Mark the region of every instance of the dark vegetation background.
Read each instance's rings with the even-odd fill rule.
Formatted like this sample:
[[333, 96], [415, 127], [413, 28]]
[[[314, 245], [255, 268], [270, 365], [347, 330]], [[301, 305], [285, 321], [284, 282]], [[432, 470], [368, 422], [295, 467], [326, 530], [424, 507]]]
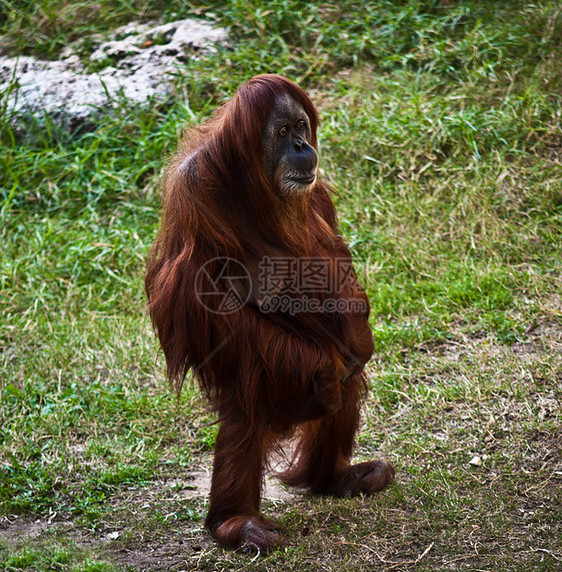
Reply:
[[[232, 2], [1, 0], [0, 17], [3, 50], [53, 59], [72, 41], [85, 57], [91, 36], [132, 20], [171, 20], [195, 15], [230, 28], [229, 45], [181, 70], [173, 99], [143, 108], [121, 101], [116, 111], [104, 113], [93, 131], [68, 134], [52, 123], [31, 125], [24, 139], [11, 128], [2, 93], [0, 101], [0, 570], [355, 570], [559, 570], [562, 559], [561, 537], [562, 227], [562, 15], [559, 1], [355, 1], [321, 2], [238, 0]], [[282, 521], [289, 546], [255, 561], [217, 548], [202, 529], [206, 497], [190, 494], [194, 469], [208, 470], [216, 427], [196, 389], [188, 386], [178, 402], [166, 386], [163, 361], [145, 314], [142, 279], [146, 254], [159, 222], [159, 179], [181, 129], [204, 119], [244, 81], [258, 72], [281, 72], [307, 89], [322, 113], [321, 162], [325, 178], [335, 186], [342, 232], [351, 245], [371, 302], [376, 355], [369, 367], [372, 388], [356, 453], [359, 460], [383, 454], [398, 468], [396, 485], [374, 498], [338, 500], [299, 495], [286, 502], [265, 501], [265, 511]]]

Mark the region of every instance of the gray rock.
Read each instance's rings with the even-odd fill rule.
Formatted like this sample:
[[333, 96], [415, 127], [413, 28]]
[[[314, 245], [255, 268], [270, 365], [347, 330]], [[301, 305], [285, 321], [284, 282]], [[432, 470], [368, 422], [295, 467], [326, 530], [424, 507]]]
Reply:
[[39, 119], [47, 115], [57, 122], [68, 126], [72, 129], [93, 119], [100, 109], [116, 104], [122, 96], [132, 103], [141, 105], [153, 101], [163, 101], [171, 94], [174, 76], [182, 69], [186, 69], [185, 62], [198, 57], [199, 53], [214, 50], [216, 43], [226, 41], [226, 31], [201, 21], [187, 19], [160, 25], [131, 23], [114, 30], [106, 41], [98, 37], [99, 45], [89, 57], [90, 61], [99, 71], [95, 73], [88, 73], [72, 46], [64, 51], [60, 61], [46, 61], [27, 56], [13, 57], [0, 57], [0, 106], [11, 119], [12, 124], [20, 124], [31, 117]]

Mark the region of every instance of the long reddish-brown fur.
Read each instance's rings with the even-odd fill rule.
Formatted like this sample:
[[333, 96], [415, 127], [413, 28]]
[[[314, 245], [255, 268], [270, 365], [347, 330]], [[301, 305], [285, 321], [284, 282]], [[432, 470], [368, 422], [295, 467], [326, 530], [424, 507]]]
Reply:
[[[278, 95], [287, 94], [304, 108], [311, 122], [311, 144], [317, 149], [318, 114], [303, 90], [278, 75], [257, 76], [239, 88], [235, 96], [206, 123], [188, 133], [166, 173], [161, 227], [150, 254], [146, 278], [149, 312], [166, 357], [168, 376], [179, 391], [190, 368], [218, 414], [220, 426], [217, 438], [207, 526], [221, 544], [237, 547], [248, 541], [252, 548], [267, 548], [281, 541], [271, 524], [258, 514], [266, 457], [277, 440], [297, 432], [296, 456], [283, 478], [290, 485], [338, 495], [359, 493], [363, 466], [349, 467], [354, 436], [358, 428], [360, 402], [366, 386], [363, 367], [373, 352], [372, 339], [368, 323], [368, 301], [360, 285], [351, 279], [334, 292], [308, 291], [305, 296], [322, 301], [328, 298], [364, 300], [365, 312], [264, 312], [253, 290], [246, 304], [233, 313], [210, 312], [197, 296], [196, 289], [213, 286], [204, 281], [226, 256], [248, 268], [254, 286], [258, 282], [260, 262], [266, 257], [321, 258], [327, 261], [330, 273], [336, 274], [336, 260], [350, 261], [350, 253], [337, 231], [336, 214], [326, 185], [317, 181], [311, 191], [292, 195], [279, 193], [263, 171], [262, 132]], [[202, 276], [202, 266], [211, 271]], [[388, 479], [383, 469], [379, 479]]]

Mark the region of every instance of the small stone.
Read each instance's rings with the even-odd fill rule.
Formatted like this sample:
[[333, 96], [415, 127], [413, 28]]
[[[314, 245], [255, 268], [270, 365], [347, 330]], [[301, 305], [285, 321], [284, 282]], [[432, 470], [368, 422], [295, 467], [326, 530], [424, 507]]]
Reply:
[[115, 531], [107, 534], [106, 537], [109, 540], [115, 540], [120, 537], [120, 533]]

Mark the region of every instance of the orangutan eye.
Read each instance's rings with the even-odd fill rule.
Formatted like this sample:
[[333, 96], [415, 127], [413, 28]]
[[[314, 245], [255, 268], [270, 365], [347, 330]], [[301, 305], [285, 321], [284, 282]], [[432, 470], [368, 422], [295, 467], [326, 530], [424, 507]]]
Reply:
[[282, 137], [286, 136], [288, 132], [288, 127], [286, 126], [282, 126], [278, 133]]
[[306, 126], [306, 122], [303, 120], [299, 120], [296, 125], [296, 129], [300, 131], [304, 129]]

